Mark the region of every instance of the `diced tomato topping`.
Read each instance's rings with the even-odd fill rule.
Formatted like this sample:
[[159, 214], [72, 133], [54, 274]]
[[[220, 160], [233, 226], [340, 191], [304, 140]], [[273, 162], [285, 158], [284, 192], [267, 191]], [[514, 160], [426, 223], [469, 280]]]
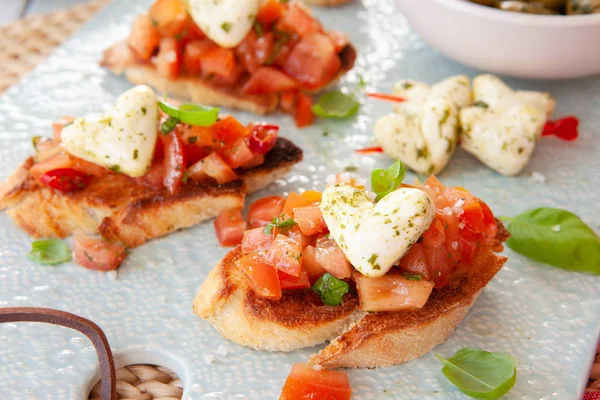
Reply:
[[249, 133], [248, 129], [233, 117], [232, 116], [228, 116], [222, 119], [221, 119], [215, 123], [212, 127], [212, 132], [215, 138], [219, 141], [226, 143], [230, 143], [234, 142], [239, 139], [247, 137]]
[[277, 140], [279, 130], [279, 126], [267, 124], [252, 124], [250, 127], [249, 145], [252, 152], [258, 154], [265, 154], [275, 147]]
[[92, 180], [92, 176], [76, 170], [68, 168], [64, 168], [62, 169], [56, 169], [45, 173], [40, 177], [40, 181], [44, 184], [54, 189], [64, 192], [71, 192], [81, 190], [89, 186]]
[[256, 252], [247, 255], [237, 260], [236, 264], [245, 274], [254, 292], [260, 297], [276, 300], [280, 299], [282, 295], [278, 274], [276, 269], [266, 261], [266, 252]]
[[302, 233], [309, 236], [329, 231], [328, 229], [320, 209], [318, 205], [314, 205], [310, 206], [293, 208], [293, 219], [298, 225]]
[[184, 143], [178, 129], [175, 129], [166, 135], [159, 134], [160, 139], [163, 143], [164, 147], [164, 185], [169, 191], [172, 194], [176, 193], [182, 185], [182, 180], [187, 166], [186, 157], [184, 150]]
[[247, 143], [244, 138], [240, 138], [224, 147], [219, 152], [228, 165], [233, 168], [238, 168], [245, 165], [253, 160], [254, 156]]
[[162, 76], [171, 80], [177, 79], [180, 70], [182, 59], [181, 50], [176, 40], [171, 37], [165, 37], [161, 39], [158, 54], [152, 58], [152, 62], [155, 66], [158, 73]]
[[313, 283], [315, 282], [328, 271], [318, 262], [317, 257], [316, 248], [313, 246], [308, 246], [303, 249], [302, 265], [302, 269], [307, 272], [310, 282]]
[[53, 133], [53, 137], [54, 141], [59, 142], [61, 142], [61, 134], [64, 127], [69, 124], [73, 122], [75, 119], [74, 117], [67, 116], [63, 116], [60, 120], [52, 122]]
[[263, 164], [265, 160], [265, 155], [261, 154], [257, 154], [255, 153], [252, 160], [244, 165], [242, 168], [247, 169], [255, 167]]
[[487, 204], [481, 200], [479, 200], [482, 210], [483, 214], [484, 228], [484, 233], [485, 239], [484, 244], [491, 245], [494, 241], [498, 230], [496, 220], [491, 210]]
[[269, 223], [275, 218], [281, 216], [286, 199], [281, 196], [268, 196], [257, 200], [250, 205], [248, 213], [248, 222], [251, 228], [263, 227]]
[[133, 22], [131, 33], [127, 40], [129, 46], [138, 58], [145, 60], [149, 60], [160, 43], [160, 35], [157, 29], [153, 25], [152, 21], [148, 15], [140, 15]]
[[285, 214], [291, 217], [294, 215], [294, 209], [298, 208], [312, 205], [321, 201], [321, 192], [311, 190], [307, 190], [301, 194], [294, 192], [290, 192], [284, 206], [283, 211]]
[[126, 246], [122, 243], [118, 241], [109, 241], [103, 238], [97, 238], [86, 235], [81, 232], [74, 233], [74, 261], [78, 264], [86, 268], [99, 271], [109, 271], [118, 267], [127, 255]]
[[273, 239], [273, 235], [264, 232], [264, 227], [257, 228], [246, 230], [243, 234], [243, 238], [241, 244], [241, 249], [243, 254], [247, 254], [259, 251], [266, 251], [270, 249]]
[[199, 75], [202, 71], [202, 58], [207, 52], [216, 47], [214, 43], [207, 39], [201, 40], [194, 40], [185, 44], [183, 56], [183, 68], [188, 75]]
[[297, 224], [291, 228], [291, 229], [287, 230], [287, 236], [300, 244], [302, 249], [303, 249], [310, 245], [314, 245], [317, 237], [310, 236], [303, 234]]
[[136, 181], [148, 187], [158, 190], [162, 189], [164, 186], [164, 175], [165, 168], [163, 160], [159, 159], [155, 159], [147, 173], [141, 177], [137, 178], [136, 177]]
[[209, 148], [215, 146], [217, 141], [213, 134], [212, 126], [196, 126], [185, 124], [179, 124], [178, 128], [183, 139], [186, 144], [192, 144], [201, 147], [207, 147]]
[[300, 275], [301, 271], [302, 249], [300, 243], [282, 234], [278, 234], [271, 244], [271, 247], [267, 253], [267, 259], [269, 263], [279, 270], [296, 277]]
[[262, 6], [259, 11], [256, 20], [261, 23], [268, 25], [280, 19], [284, 11], [284, 7], [279, 0], [267, 0]]
[[236, 174], [218, 154], [213, 152], [209, 155], [190, 167], [188, 170], [188, 174], [189, 178], [195, 181], [204, 181], [208, 177], [209, 177], [215, 180], [220, 184], [224, 184], [235, 180], [238, 178]]
[[149, 11], [149, 16], [154, 26], [155, 26], [162, 36], [167, 36], [174, 37], [174, 36], [182, 33], [187, 27], [187, 18], [188, 16], [185, 2], [181, 0], [157, 0], [152, 6]]
[[214, 75], [211, 81], [216, 85], [227, 87], [231, 87], [235, 85], [240, 79], [244, 75], [245, 71], [244, 67], [238, 63], [236, 63], [232, 72], [228, 75]]
[[341, 67], [341, 61], [338, 55], [336, 54], [334, 45], [326, 35], [319, 33], [314, 33], [304, 37], [294, 46], [287, 59], [283, 68], [286, 73], [292, 78], [301, 84], [303, 88], [310, 89], [317, 89], [322, 87], [331, 81], [337, 74]]
[[299, 93], [296, 103], [295, 119], [295, 123], [298, 128], [309, 126], [313, 124], [315, 117], [315, 115], [312, 109], [312, 97]]
[[259, 37], [254, 30], [251, 30], [242, 42], [236, 47], [235, 52], [239, 60], [246, 70], [252, 74], [262, 65], [266, 63], [271, 58], [273, 54], [275, 43], [275, 34], [272, 32], [268, 32]]
[[281, 110], [288, 113], [292, 113], [295, 109], [296, 104], [297, 92], [293, 90], [292, 91], [288, 91], [283, 93], [281, 96], [280, 102], [280, 106]]
[[221, 211], [214, 222], [214, 226], [218, 240], [221, 246], [227, 247], [228, 246], [235, 246], [241, 243], [243, 238], [246, 227], [246, 222], [243, 220], [241, 208], [234, 208], [236, 209], [225, 210]]
[[346, 259], [344, 254], [333, 239], [324, 236], [318, 239], [316, 243], [316, 258], [319, 264], [338, 279], [344, 279], [352, 277], [352, 266]]
[[236, 63], [235, 62], [235, 55], [233, 50], [216, 46], [203, 54], [201, 62], [202, 72], [204, 77], [208, 77], [212, 75], [224, 77], [231, 77], [235, 72]]
[[294, 3], [287, 8], [280, 19], [277, 24], [277, 29], [289, 32], [296, 32], [299, 36], [304, 37], [316, 33], [321, 32], [322, 30], [321, 24], [314, 18], [310, 15], [306, 8]]
[[423, 279], [427, 280], [431, 280], [430, 270], [429, 269], [424, 256], [421, 244], [416, 242], [402, 258], [399, 263], [399, 267], [403, 270], [407, 272], [412, 274], [416, 274], [420, 275]]
[[327, 35], [333, 43], [335, 50], [336, 53], [340, 53], [349, 43], [349, 40], [347, 36], [343, 33], [338, 31], [332, 30], [331, 30], [327, 32]]
[[47, 172], [59, 169], [72, 169], [88, 175], [101, 176], [109, 172], [107, 169], [103, 167], [72, 156], [63, 150], [35, 164], [31, 167], [30, 172], [34, 178], [38, 179]]
[[308, 275], [306, 271], [302, 270], [299, 277], [295, 277], [278, 270], [278, 274], [280, 282], [281, 290], [289, 290], [306, 289], [311, 287]]
[[427, 301], [434, 287], [434, 283], [423, 279], [417, 280], [412, 280], [408, 279], [400, 273], [394, 272], [389, 272], [385, 275], [377, 278], [367, 278], [357, 272], [354, 277], [360, 301], [360, 308], [366, 311], [397, 311], [414, 310], [422, 308]]
[[297, 363], [293, 367], [285, 383], [279, 400], [297, 400], [316, 399], [329, 400], [350, 400], [352, 391], [349, 382], [347, 372], [340, 372], [324, 370], [318, 370], [307, 364]]
[[254, 94], [279, 93], [297, 89], [299, 86], [298, 82], [279, 70], [273, 67], [261, 66], [253, 72], [250, 78], [243, 88], [243, 92], [247, 94]]
[[191, 166], [201, 160], [207, 156], [211, 153], [211, 149], [206, 147], [201, 147], [197, 145], [193, 144], [184, 144], [184, 151], [186, 155], [186, 162], [187, 166]]

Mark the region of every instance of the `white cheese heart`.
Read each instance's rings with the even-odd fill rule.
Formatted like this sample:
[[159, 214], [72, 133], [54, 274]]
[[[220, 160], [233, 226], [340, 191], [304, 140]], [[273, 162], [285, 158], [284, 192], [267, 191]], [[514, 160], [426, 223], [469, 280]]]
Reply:
[[362, 274], [369, 277], [381, 277], [394, 265], [431, 225], [435, 214], [435, 207], [432, 201], [424, 191], [413, 188], [401, 188], [389, 194], [374, 204], [365, 192], [348, 185], [335, 185], [324, 189], [320, 207], [331, 236], [342, 250], [350, 263]]
[[526, 166], [532, 155], [537, 141], [540, 137], [547, 119], [550, 118], [555, 108], [555, 101], [548, 93], [528, 91], [514, 91], [498, 78], [492, 75], [480, 75], [473, 80], [474, 105], [461, 110], [461, 118], [462, 132], [461, 147], [474, 155], [486, 165], [504, 175], [516, 175]]
[[151, 165], [157, 136], [157, 121], [158, 115], [157, 98], [152, 89], [147, 86], [138, 86], [127, 91], [120, 96], [112, 109], [100, 117], [86, 117], [78, 118], [71, 124], [65, 127], [61, 134], [62, 144], [68, 152], [75, 156], [96, 164], [115, 170], [133, 177], [143, 176]]
[[260, 0], [188, 0], [188, 7], [190, 15], [206, 36], [222, 47], [227, 48], [231, 48], [237, 46], [246, 36], [253, 26], [259, 8]]
[[438, 173], [443, 170], [455, 151], [459, 136], [459, 109], [470, 103], [471, 96], [468, 77], [460, 75], [446, 79], [431, 87], [425, 83], [408, 80], [397, 82], [394, 87], [394, 94], [406, 98], [404, 102], [394, 105], [395, 113], [384, 116], [375, 125], [374, 132], [378, 142], [386, 154], [392, 158], [401, 160], [409, 167], [417, 172], [425, 175]]

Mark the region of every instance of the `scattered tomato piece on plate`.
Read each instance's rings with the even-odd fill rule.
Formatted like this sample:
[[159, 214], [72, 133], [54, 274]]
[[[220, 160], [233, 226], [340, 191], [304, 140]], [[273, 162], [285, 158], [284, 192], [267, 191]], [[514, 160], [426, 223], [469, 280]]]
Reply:
[[304, 400], [308, 399], [323, 400], [350, 400], [352, 391], [350, 387], [348, 376], [346, 372], [322, 370], [315, 369], [310, 365], [302, 363], [295, 363], [286, 381], [279, 399], [282, 400]]
[[104, 238], [98, 238], [87, 235], [81, 232], [74, 233], [74, 261], [78, 264], [86, 268], [99, 271], [110, 271], [118, 267], [127, 255], [126, 246], [122, 243], [118, 241], [110, 241]]
[[246, 228], [246, 223], [242, 216], [242, 208], [236, 208], [229, 210], [223, 210], [217, 217], [214, 222], [214, 225], [218, 241], [223, 246], [235, 246], [241, 243], [244, 235], [244, 231]]

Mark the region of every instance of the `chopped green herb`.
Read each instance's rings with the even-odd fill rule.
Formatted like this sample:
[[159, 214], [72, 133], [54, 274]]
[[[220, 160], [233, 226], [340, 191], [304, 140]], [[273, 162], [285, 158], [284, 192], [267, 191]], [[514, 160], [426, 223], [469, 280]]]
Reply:
[[109, 169], [113, 171], [114, 172], [118, 173], [122, 170], [121, 169], [120, 165], [116, 164], [114, 165], [109, 167]]
[[62, 241], [58, 239], [49, 239], [45, 240], [40, 240], [32, 243], [32, 248], [28, 256], [31, 261], [44, 265], [53, 265], [72, 260], [71, 259], [71, 254], [66, 244]]
[[142, 114], [145, 115], [146, 115], [147, 111], [146, 107], [142, 107], [141, 110]]
[[341, 304], [344, 296], [349, 290], [349, 284], [328, 273], [326, 273], [318, 279], [313, 286], [312, 290], [319, 295], [324, 304], [331, 306], [337, 306]]
[[228, 33], [230, 32], [232, 27], [232, 23], [228, 22], [223, 22], [221, 25], [222, 30]]
[[32, 145], [37, 152], [37, 146], [42, 137], [40, 136], [36, 136], [32, 137]]
[[196, 143], [198, 139], [198, 137], [196, 136], [192, 136], [188, 138], [188, 143], [191, 144]]
[[296, 223], [292, 218], [286, 219], [282, 219], [278, 217], [274, 217], [271, 223], [267, 224], [263, 230], [263, 233], [267, 234], [271, 234], [274, 227], [275, 228], [276, 227], [284, 231], [288, 230], [297, 224]]
[[183, 184], [187, 184], [187, 183], [189, 179], [189, 175], [188, 171], [185, 171], [182, 177], [182, 182]]
[[413, 281], [418, 281], [422, 280], [422, 276], [419, 274], [414, 274], [406, 272], [405, 271], [402, 275], [408, 280]]
[[359, 168], [355, 166], [349, 165], [351, 166], [348, 166], [344, 167], [344, 171], [349, 172], [354, 172], [358, 171]]
[[380, 201], [379, 200], [395, 190], [399, 187], [403, 180], [406, 172], [404, 164], [399, 160], [386, 169], [376, 169], [371, 172], [371, 184], [373, 192], [375, 192], [377, 196], [376, 201]]
[[478, 101], [472, 104], [474, 105], [472, 106], [484, 108], [485, 109], [489, 108], [489, 106], [486, 102], [480, 101]]
[[133, 152], [133, 159], [136, 160], [138, 159], [138, 149], [135, 149]]
[[255, 21], [253, 25], [253, 28], [258, 37], [262, 37], [264, 33], [261, 23], [257, 21]]
[[171, 133], [175, 128], [176, 126], [180, 121], [178, 118], [174, 117], [169, 117], [168, 119], [164, 121], [161, 125], [161, 131], [163, 135], [167, 135]]
[[402, 88], [406, 90], [410, 89], [414, 86], [413, 84], [409, 82], [406, 82], [402, 84]]

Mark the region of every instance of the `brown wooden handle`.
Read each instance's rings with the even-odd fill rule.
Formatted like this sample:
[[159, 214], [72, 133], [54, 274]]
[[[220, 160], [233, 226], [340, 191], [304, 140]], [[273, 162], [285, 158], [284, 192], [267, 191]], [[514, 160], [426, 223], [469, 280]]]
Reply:
[[67, 312], [52, 309], [28, 307], [12, 307], [7, 308], [0, 308], [0, 323], [17, 322], [42, 322], [72, 328], [84, 334], [92, 343], [96, 350], [100, 365], [101, 375], [101, 400], [116, 400], [116, 378], [114, 361], [112, 353], [105, 334], [100, 327], [90, 320], [81, 317]]

